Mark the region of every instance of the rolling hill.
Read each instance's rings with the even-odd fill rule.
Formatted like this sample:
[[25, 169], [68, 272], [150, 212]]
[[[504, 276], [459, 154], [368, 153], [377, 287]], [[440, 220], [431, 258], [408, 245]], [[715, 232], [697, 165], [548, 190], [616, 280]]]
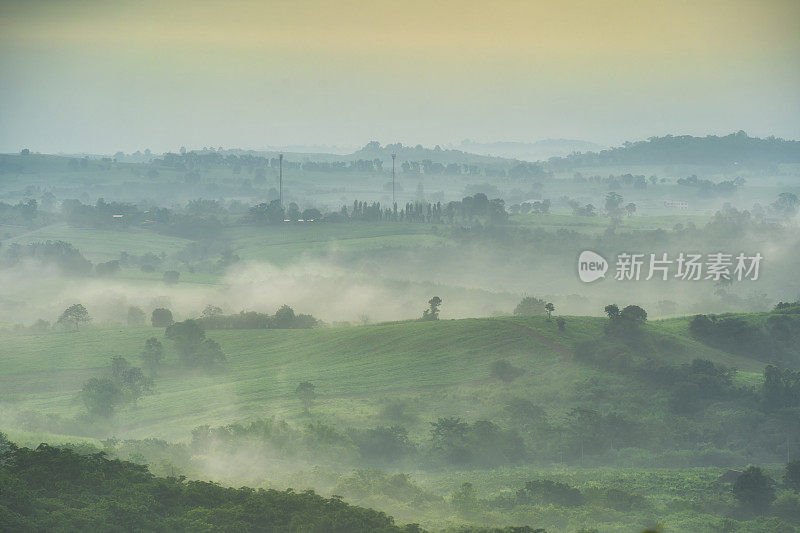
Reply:
[[[301, 418], [300, 403], [293, 391], [300, 381], [313, 381], [320, 397], [314, 410], [315, 416], [339, 424], [359, 426], [372, 423], [383, 400], [393, 397], [424, 398], [423, 422], [444, 414], [475, 419], [496, 416], [504, 395], [522, 394], [556, 415], [581, 402], [573, 384], [592, 378], [600, 379], [622, 396], [611, 394], [598, 406], [634, 414], [644, 409], [659, 409], [659, 399], [651, 396], [646, 383], [632, 383], [628, 378], [603, 372], [572, 359], [575, 344], [601, 336], [604, 319], [589, 317], [566, 317], [567, 329], [559, 332], [554, 323], [538, 316], [413, 322], [308, 330], [243, 330], [209, 331], [207, 335], [220, 343], [228, 358], [225, 369], [215, 374], [187, 374], [176, 367], [176, 354], [160, 328], [93, 326], [77, 332], [63, 331], [27, 335], [5, 332], [0, 350], [0, 400], [6, 411], [27, 411], [73, 417], [83, 409], [76, 399], [84, 381], [105, 372], [113, 356], [121, 355], [135, 365], [146, 338], [158, 336], [168, 349], [167, 367], [156, 380], [155, 393], [140, 399], [137, 405], [120, 412], [116, 435], [185, 439], [191, 429], [201, 424], [219, 425], [255, 417]], [[655, 322], [647, 327], [653, 335], [667, 337], [684, 348], [664, 359], [675, 365], [699, 357], [739, 369], [741, 374], [761, 372], [764, 363], [714, 350], [687, 337], [680, 324], [672, 320], [667, 327]], [[524, 374], [507, 387], [491, 377], [490, 364], [501, 358], [524, 370]], [[649, 399], [629, 404], [621, 400], [640, 394]], [[476, 394], [488, 400], [477, 405], [470, 399]], [[417, 430], [424, 433], [424, 422]]]

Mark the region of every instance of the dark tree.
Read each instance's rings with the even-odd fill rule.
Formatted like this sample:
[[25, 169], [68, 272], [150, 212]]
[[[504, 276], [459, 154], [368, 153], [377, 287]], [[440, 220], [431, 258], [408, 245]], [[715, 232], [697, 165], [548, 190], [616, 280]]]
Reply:
[[111, 375], [112, 379], [120, 388], [122, 392], [122, 399], [126, 402], [131, 402], [135, 403], [143, 394], [151, 392], [153, 383], [152, 379], [145, 376], [140, 368], [134, 367], [123, 357], [119, 356], [113, 358], [111, 368]]
[[176, 347], [185, 363], [194, 355], [205, 338], [205, 331], [196, 320], [189, 319], [189, 320], [174, 323], [166, 328], [165, 332], [165, 336], [174, 342]]
[[164, 356], [163, 353], [163, 345], [157, 338], [153, 337], [146, 340], [144, 350], [141, 352], [140, 356], [146, 369], [151, 376], [156, 376]]
[[289, 329], [293, 327], [296, 316], [292, 308], [287, 305], [282, 305], [276, 312], [274, 316], [274, 327], [280, 329]]
[[172, 313], [169, 309], [163, 308], [157, 308], [152, 311], [151, 317], [151, 322], [154, 327], [163, 327], [165, 328], [173, 324], [173, 317]]
[[548, 322], [551, 318], [552, 313], [555, 309], [554, 304], [553, 304], [549, 302], [545, 305], [545, 310], [547, 314], [547, 316]]
[[796, 492], [800, 491], [800, 461], [796, 460], [788, 463], [785, 468], [783, 480], [785, 485]]
[[86, 308], [81, 304], [73, 304], [64, 311], [58, 320], [58, 324], [68, 324], [73, 325], [76, 331], [79, 329], [79, 325], [87, 323], [92, 320], [91, 319]]
[[205, 318], [213, 317], [222, 315], [223, 311], [220, 307], [208, 304], [204, 309], [202, 313], [202, 317]]
[[91, 417], [96, 418], [108, 418], [113, 415], [115, 408], [123, 401], [123, 392], [119, 385], [112, 380], [107, 378], [91, 378], [85, 383], [81, 392], [81, 397]]
[[627, 305], [619, 314], [620, 318], [637, 324], [644, 324], [647, 318], [647, 314], [645, 310], [639, 306], [633, 305]]
[[219, 343], [209, 338], [205, 338], [200, 344], [196, 352], [194, 364], [207, 370], [211, 370], [219, 364], [226, 362], [226, 357]]
[[114, 275], [119, 272], [120, 268], [120, 262], [117, 260], [114, 260], [103, 263], [100, 263], [95, 266], [95, 271], [98, 276], [105, 277], [109, 277]]
[[610, 304], [605, 306], [604, 310], [611, 321], [615, 320], [619, 318], [620, 312], [619, 307], [615, 304]]
[[736, 479], [732, 488], [733, 495], [741, 505], [757, 514], [762, 514], [766, 512], [775, 499], [775, 492], [772, 480], [764, 474], [760, 467], [750, 466]]
[[298, 386], [295, 391], [302, 401], [305, 415], [308, 416], [310, 407], [312, 403], [316, 396], [315, 390], [315, 386], [311, 382], [303, 381]]
[[521, 300], [514, 310], [514, 315], [526, 315], [533, 316], [545, 314], [545, 301], [531, 296], [526, 296]]
[[429, 300], [429, 308], [424, 311], [422, 319], [425, 320], [438, 320], [439, 308], [442, 302], [442, 298], [435, 296]]

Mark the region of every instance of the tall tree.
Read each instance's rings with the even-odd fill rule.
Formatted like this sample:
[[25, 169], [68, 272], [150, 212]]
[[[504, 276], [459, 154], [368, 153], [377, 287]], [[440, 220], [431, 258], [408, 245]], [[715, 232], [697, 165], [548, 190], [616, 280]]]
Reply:
[[300, 397], [302, 404], [303, 402], [304, 413], [307, 417], [309, 415], [309, 411], [312, 401], [316, 398], [315, 387], [311, 382], [307, 381], [302, 381], [298, 386], [295, 392]]
[[157, 338], [152, 337], [146, 340], [144, 349], [141, 353], [140, 356], [146, 369], [151, 376], [156, 376], [159, 367], [163, 359], [163, 345]]
[[435, 296], [428, 301], [429, 308], [424, 311], [422, 319], [425, 320], [438, 320], [439, 308], [442, 302], [442, 298]]

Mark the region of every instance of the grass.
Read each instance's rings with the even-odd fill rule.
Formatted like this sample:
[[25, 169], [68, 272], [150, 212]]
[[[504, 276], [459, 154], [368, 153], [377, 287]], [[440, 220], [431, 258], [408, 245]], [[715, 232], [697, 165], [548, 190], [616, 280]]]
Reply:
[[[293, 391], [300, 381], [313, 381], [320, 396], [313, 416], [339, 424], [361, 426], [373, 423], [385, 398], [410, 397], [422, 406], [418, 431], [426, 431], [424, 421], [445, 415], [464, 416], [469, 419], [493, 418], [509, 394], [525, 395], [557, 416], [582, 400], [575, 386], [593, 377], [605, 392], [596, 405], [603, 409], [619, 409], [620, 396], [651, 395], [647, 387], [569, 360], [574, 344], [600, 335], [604, 319], [589, 317], [567, 317], [568, 328], [562, 332], [543, 317], [510, 317], [502, 318], [447, 320], [305, 330], [235, 330], [207, 332], [221, 344], [229, 359], [224, 370], [215, 374], [187, 374], [176, 367], [177, 356], [161, 330], [148, 327], [89, 327], [77, 332], [61, 331], [26, 335], [3, 332], [0, 364], [0, 401], [7, 408], [73, 416], [82, 410], [77, 393], [88, 378], [104, 374], [113, 356], [120, 355], [139, 365], [138, 354], [149, 336], [161, 337], [167, 348], [167, 365], [156, 382], [156, 391], [119, 415], [118, 434], [184, 439], [193, 427], [274, 415], [290, 419], [300, 419], [300, 403]], [[674, 362], [703, 357], [751, 371], [742, 381], [753, 382], [760, 364], [720, 352], [685, 338], [676, 339], [688, 347]], [[490, 364], [500, 357], [525, 370], [525, 374], [509, 386], [503, 385], [490, 376]], [[625, 408], [632, 414], [643, 414], [659, 403], [655, 399], [644, 404], [633, 402]], [[669, 336], [659, 322], [649, 326], [653, 332]]]
[[47, 241], [65, 241], [70, 243], [92, 262], [107, 261], [120, 258], [120, 252], [124, 251], [136, 255], [142, 255], [148, 253], [159, 254], [163, 251], [169, 254], [179, 251], [191, 241], [181, 238], [164, 236], [145, 229], [135, 228], [124, 230], [111, 229], [107, 230], [97, 229], [75, 228], [68, 226], [65, 222], [22, 234], [8, 240], [9, 244], [15, 243], [24, 244]]
[[[544, 215], [538, 214], [513, 215], [508, 218], [513, 223], [530, 227], [552, 230], [563, 229], [589, 234], [594, 234], [604, 232], [611, 222], [609, 218], [602, 216], [587, 217], [568, 214], [553, 213]], [[634, 230], [645, 230], [666, 229], [671, 230], [677, 223], [685, 226], [690, 222], [701, 228], [710, 220], [710, 216], [688, 215], [631, 216], [622, 218], [617, 227], [617, 231]]]

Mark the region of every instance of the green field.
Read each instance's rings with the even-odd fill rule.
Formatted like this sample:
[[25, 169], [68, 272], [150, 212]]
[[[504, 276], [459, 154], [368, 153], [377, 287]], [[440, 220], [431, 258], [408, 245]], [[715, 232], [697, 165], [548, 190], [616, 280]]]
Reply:
[[70, 227], [65, 222], [55, 225], [23, 233], [8, 240], [8, 244], [18, 243], [23, 245], [34, 242], [55, 241], [63, 241], [68, 242], [81, 251], [86, 258], [93, 262], [107, 261], [119, 258], [121, 252], [138, 255], [149, 253], [159, 254], [163, 252], [170, 254], [176, 252], [192, 241], [185, 239], [160, 235], [148, 230], [137, 228], [124, 230], [108, 229], [109, 230]]
[[[151, 438], [187, 443], [192, 429], [203, 424], [216, 426], [274, 417], [298, 426], [314, 421], [338, 427], [369, 428], [381, 420], [381, 409], [390, 400], [405, 400], [416, 407], [415, 417], [405, 422], [414, 441], [428, 439], [431, 421], [444, 416], [457, 416], [469, 421], [502, 419], [505, 402], [511, 397], [525, 397], [543, 408], [554, 422], [588, 401], [601, 412], [616, 412], [637, 420], [652, 420], [667, 416], [666, 398], [647, 384], [573, 360], [575, 343], [601, 337], [605, 319], [567, 316], [564, 332], [544, 317], [511, 317], [392, 323], [307, 330], [213, 330], [206, 333], [221, 344], [228, 358], [223, 370], [215, 373], [185, 373], [177, 364], [177, 355], [160, 328], [91, 326], [76, 332], [56, 331], [33, 335], [4, 331], [0, 347], [0, 427], [11, 427], [10, 436], [21, 443], [68, 442], [100, 446], [99, 439], [52, 433], [25, 427], [26, 412], [65, 418], [81, 416], [80, 388], [87, 379], [105, 374], [112, 356], [121, 355], [139, 365], [138, 353], [149, 336], [161, 337], [167, 349], [166, 366], [157, 378], [154, 393], [119, 411], [98, 437]], [[651, 457], [640, 451], [622, 449], [603, 456], [618, 466], [548, 464], [540, 462], [494, 469], [452, 469], [439, 472], [411, 471], [411, 481], [434, 500], [422, 507], [397, 499], [392, 492], [363, 494], [347, 473], [320, 458], [325, 467], [313, 467], [314, 457], [292, 467], [281, 461], [245, 474], [237, 470], [210, 470], [205, 474], [234, 485], [243, 474], [249, 483], [272, 487], [314, 488], [326, 494], [342, 494], [357, 504], [388, 510], [401, 522], [421, 521], [426, 527], [437, 528], [464, 523], [545, 525], [549, 531], [574, 531], [583, 526], [599, 527], [601, 531], [619, 531], [660, 522], [670, 531], [700, 531], [719, 520], [710, 509], [733, 504], [728, 488], [715, 482], [723, 468], [648, 468]], [[538, 477], [565, 482], [589, 495], [602, 494], [608, 487], [645, 496], [646, 507], [632, 511], [606, 509], [600, 502], [586, 508], [522, 507], [509, 511], [488, 508], [470, 515], [459, 514], [435, 499], [456, 492], [464, 481], [475, 485], [479, 497], [491, 501]], [[701, 357], [740, 369], [735, 379], [756, 386], [764, 363], [714, 350], [687, 337], [685, 318], [651, 322], [645, 329], [654, 339], [671, 338], [675, 364]], [[502, 384], [490, 374], [490, 363], [503, 358], [525, 372], [510, 384]], [[318, 395], [312, 406], [310, 419], [304, 416], [294, 388], [305, 379], [315, 384]], [[156, 471], [169, 474], [171, 466], [153, 464]], [[689, 512], [687, 505], [697, 506], [703, 512]]]
[[[445, 413], [475, 418], [495, 416], [495, 402], [473, 402], [474, 396], [497, 397], [510, 393], [524, 394], [556, 415], [579, 403], [569, 384], [591, 376], [602, 377], [612, 387], [624, 388], [625, 381], [569, 361], [574, 343], [596, 337], [602, 330], [602, 318], [568, 317], [569, 329], [562, 333], [544, 318], [510, 318], [451, 320], [432, 323], [415, 322], [312, 330], [244, 330], [208, 332], [221, 345], [229, 358], [225, 370], [218, 374], [188, 376], [174, 368], [176, 355], [169, 351], [167, 368], [157, 380], [156, 393], [143, 398], [119, 419], [118, 434], [139, 437], [155, 436], [172, 439], [185, 439], [191, 429], [204, 423], [215, 425], [273, 415], [294, 420], [301, 415], [294, 389], [299, 381], [311, 380], [325, 401], [319, 402], [314, 414], [336, 424], [367, 425], [374, 419], [381, 399], [396, 396], [420, 396], [426, 398], [428, 414]], [[103, 373], [113, 356], [121, 355], [136, 363], [145, 340], [151, 336], [163, 337], [163, 331], [149, 327], [127, 328], [91, 327], [79, 332], [64, 331], [29, 335], [9, 333], [3, 336], [0, 380], [1, 400], [6, 407], [72, 416], [82, 408], [76, 398], [84, 380]], [[747, 371], [762, 369], [759, 362], [713, 350], [681, 336], [677, 340], [688, 347], [675, 363], [702, 357]], [[527, 372], [510, 386], [498, 388], [496, 380], [490, 379], [489, 364], [502, 357]], [[627, 406], [632, 412], [659, 407], [651, 404]], [[655, 333], [668, 332], [657, 323], [649, 327]], [[610, 394], [606, 408], [619, 402]]]

